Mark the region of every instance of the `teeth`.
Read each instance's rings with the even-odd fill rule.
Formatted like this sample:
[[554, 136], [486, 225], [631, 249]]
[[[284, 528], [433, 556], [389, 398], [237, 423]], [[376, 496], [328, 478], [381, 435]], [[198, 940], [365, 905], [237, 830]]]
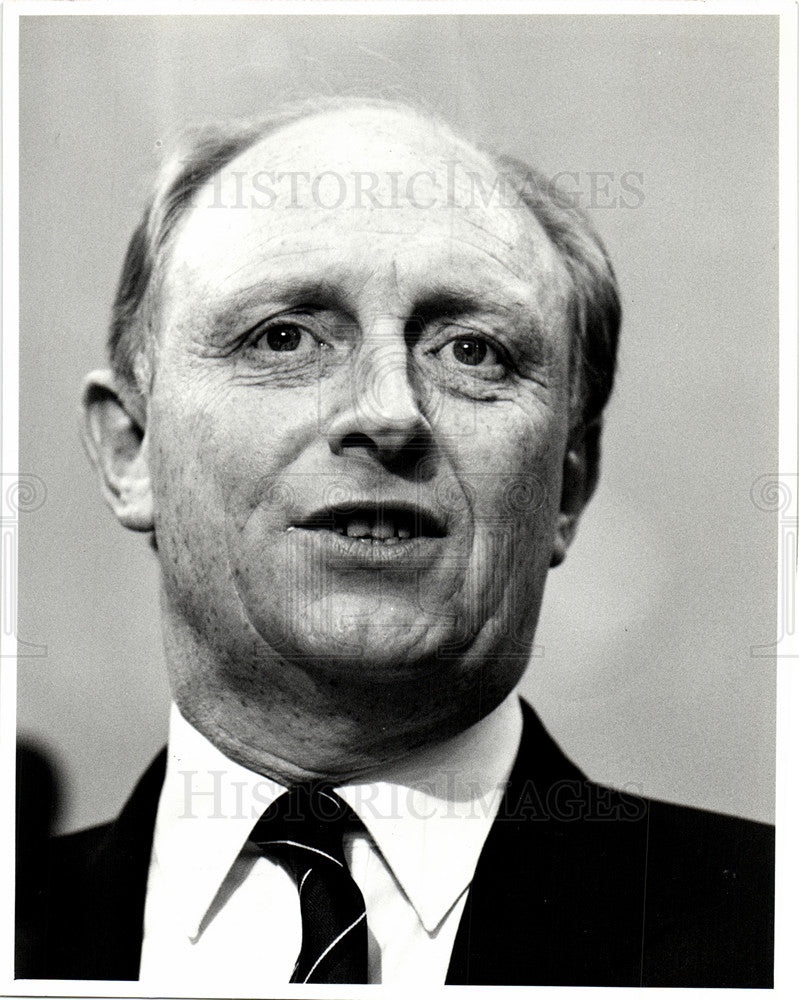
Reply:
[[410, 530], [406, 528], [397, 528], [393, 520], [380, 520], [373, 524], [363, 518], [356, 518], [344, 526], [337, 528], [339, 533], [351, 538], [358, 538], [362, 543], [396, 544], [402, 539], [408, 539], [412, 536]]
[[[414, 538], [415, 533], [408, 517], [404, 516], [391, 517], [375, 512], [375, 514], [354, 515], [350, 520], [344, 517], [334, 517], [329, 524], [309, 525], [317, 530], [325, 528], [345, 537], [359, 540], [364, 543], [393, 544]], [[291, 531], [295, 530], [295, 526], [291, 526], [286, 530]]]
[[356, 520], [351, 521], [347, 526], [346, 531], [347, 537], [362, 538], [372, 535], [369, 523], [365, 520]]

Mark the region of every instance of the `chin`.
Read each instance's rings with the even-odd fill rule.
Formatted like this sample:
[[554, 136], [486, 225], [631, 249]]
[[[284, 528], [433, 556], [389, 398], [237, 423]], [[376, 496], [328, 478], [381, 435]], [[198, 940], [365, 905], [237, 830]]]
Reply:
[[457, 619], [452, 613], [438, 615], [439, 621], [431, 621], [431, 614], [408, 602], [398, 601], [365, 602], [361, 600], [336, 599], [317, 603], [306, 609], [291, 622], [278, 629], [268, 626], [259, 630], [275, 650], [294, 662], [310, 661], [323, 672], [367, 679], [373, 682], [389, 681], [420, 674], [429, 675], [430, 671], [443, 665], [438, 653], [442, 648], [451, 649], [463, 644], [463, 635], [457, 635], [454, 623]]

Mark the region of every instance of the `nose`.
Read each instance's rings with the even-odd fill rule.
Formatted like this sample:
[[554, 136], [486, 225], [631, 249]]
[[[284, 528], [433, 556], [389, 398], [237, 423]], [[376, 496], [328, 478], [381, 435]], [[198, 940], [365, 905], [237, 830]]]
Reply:
[[405, 460], [418, 461], [429, 440], [430, 428], [422, 410], [409, 368], [409, 358], [404, 337], [398, 337], [392, 342], [387, 339], [363, 342], [354, 362], [344, 393], [343, 405], [331, 422], [327, 435], [330, 448], [335, 454], [342, 455], [349, 449], [370, 453], [387, 465], [394, 465]]

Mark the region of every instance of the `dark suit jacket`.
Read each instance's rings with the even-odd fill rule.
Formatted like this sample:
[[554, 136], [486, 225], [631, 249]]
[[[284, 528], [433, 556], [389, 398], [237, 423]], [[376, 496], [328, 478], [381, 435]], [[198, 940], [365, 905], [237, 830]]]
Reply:
[[[521, 746], [500, 810], [482, 852], [455, 941], [447, 979], [448, 984], [763, 987], [772, 986], [774, 833], [770, 826], [610, 791], [587, 780], [551, 739], [527, 705]], [[17, 976], [27, 978], [135, 980], [138, 976], [146, 882], [158, 799], [166, 764], [163, 752], [148, 770], [116, 822], [56, 839], [44, 876], [41, 863], [21, 873], [19, 884]]]

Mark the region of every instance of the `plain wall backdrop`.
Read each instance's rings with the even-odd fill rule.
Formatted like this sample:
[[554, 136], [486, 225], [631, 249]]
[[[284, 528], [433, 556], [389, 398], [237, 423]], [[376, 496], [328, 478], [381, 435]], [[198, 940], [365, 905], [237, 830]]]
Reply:
[[[659, 797], [766, 820], [774, 814], [774, 662], [750, 651], [776, 637], [776, 522], [749, 495], [759, 476], [777, 472], [777, 18], [762, 16], [190, 16], [25, 16], [20, 23], [21, 192], [20, 470], [38, 476], [47, 490], [43, 505], [21, 518], [19, 637], [47, 648], [19, 665], [19, 733], [44, 745], [58, 762], [66, 796], [59, 826], [65, 830], [112, 817], [165, 737], [168, 700], [159, 636], [156, 562], [143, 537], [125, 533], [104, 505], [78, 439], [78, 399], [83, 373], [102, 364], [109, 309], [124, 251], [168, 138], [184, 125], [209, 118], [259, 115], [273, 103], [314, 94], [362, 93], [411, 100], [445, 116], [460, 130], [533, 163], [581, 194], [607, 244], [623, 290], [625, 313], [617, 390], [607, 413], [602, 481], [566, 563], [551, 574], [525, 692], [557, 740], [590, 777]], [[624, 194], [622, 177], [639, 195]]]

